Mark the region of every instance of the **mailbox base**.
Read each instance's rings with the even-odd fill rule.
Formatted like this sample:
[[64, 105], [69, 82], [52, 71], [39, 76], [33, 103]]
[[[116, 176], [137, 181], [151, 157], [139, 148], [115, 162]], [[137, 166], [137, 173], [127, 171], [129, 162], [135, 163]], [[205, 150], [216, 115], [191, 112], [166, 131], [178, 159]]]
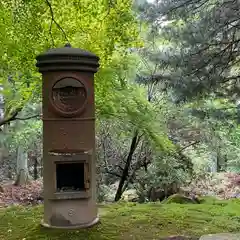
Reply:
[[92, 222], [81, 224], [77, 224], [70, 226], [56, 226], [50, 225], [44, 222], [44, 220], [41, 221], [41, 226], [46, 227], [44, 228], [60, 229], [79, 229], [88, 228], [92, 227], [98, 223], [99, 223], [99, 216], [97, 216]]
[[50, 200], [45, 200], [44, 205], [44, 217], [42, 223], [42, 225], [49, 228], [68, 229], [86, 228], [95, 225], [99, 220], [98, 214], [97, 207], [94, 200], [90, 198], [86, 199], [72, 199]]

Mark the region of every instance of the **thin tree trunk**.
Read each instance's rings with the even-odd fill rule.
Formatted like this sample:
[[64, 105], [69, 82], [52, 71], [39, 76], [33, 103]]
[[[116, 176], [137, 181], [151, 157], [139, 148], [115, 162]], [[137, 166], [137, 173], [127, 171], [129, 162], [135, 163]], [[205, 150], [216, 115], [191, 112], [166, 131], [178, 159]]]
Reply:
[[34, 162], [34, 166], [33, 173], [34, 180], [37, 180], [38, 178], [38, 163], [37, 156], [34, 156], [33, 158]]
[[218, 158], [216, 154], [215, 153], [211, 153], [210, 156], [210, 171], [214, 173], [217, 172], [218, 172], [219, 168], [218, 162]]
[[27, 183], [29, 179], [28, 166], [28, 159], [27, 154], [22, 147], [23, 146], [19, 146], [17, 150], [17, 178], [15, 184], [16, 185], [23, 185]]
[[136, 149], [139, 142], [138, 131], [135, 131], [134, 135], [132, 139], [130, 148], [128, 156], [123, 170], [122, 174], [117, 191], [115, 197], [114, 201], [118, 201], [120, 200], [123, 193], [123, 188], [124, 184], [127, 179], [129, 174], [129, 170], [132, 160], [133, 155]]
[[217, 168], [217, 172], [220, 172], [222, 167], [221, 165], [219, 153], [217, 151], [216, 156], [216, 162]]

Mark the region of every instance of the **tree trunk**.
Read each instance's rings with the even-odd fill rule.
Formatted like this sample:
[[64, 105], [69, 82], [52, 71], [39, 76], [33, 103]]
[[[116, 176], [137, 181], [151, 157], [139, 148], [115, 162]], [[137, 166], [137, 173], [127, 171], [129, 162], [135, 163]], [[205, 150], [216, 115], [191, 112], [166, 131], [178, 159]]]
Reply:
[[136, 149], [139, 142], [138, 131], [136, 131], [133, 136], [129, 152], [124, 168], [122, 174], [117, 191], [115, 197], [114, 201], [118, 201], [120, 200], [123, 193], [123, 188], [124, 184], [127, 179], [129, 174], [129, 170], [132, 160], [133, 155]]
[[221, 163], [221, 157], [217, 151], [216, 156], [216, 160], [217, 172], [220, 172], [222, 168]]
[[27, 152], [26, 154], [21, 146], [19, 146], [17, 150], [17, 178], [15, 182], [15, 185], [20, 186], [18, 185], [23, 185], [27, 183], [29, 179], [28, 167], [28, 163]]
[[210, 155], [210, 162], [209, 171], [213, 173], [219, 172], [218, 171], [219, 169], [218, 158], [215, 152], [212, 152]]
[[38, 178], [38, 163], [37, 156], [35, 156], [33, 157], [34, 163], [34, 167], [33, 172], [34, 180], [37, 180]]
[[36, 180], [37, 180], [39, 176], [39, 169], [38, 171], [39, 164], [37, 156], [33, 151], [29, 151], [28, 154], [28, 159], [29, 163], [33, 164], [33, 173], [32, 171], [33, 179]]

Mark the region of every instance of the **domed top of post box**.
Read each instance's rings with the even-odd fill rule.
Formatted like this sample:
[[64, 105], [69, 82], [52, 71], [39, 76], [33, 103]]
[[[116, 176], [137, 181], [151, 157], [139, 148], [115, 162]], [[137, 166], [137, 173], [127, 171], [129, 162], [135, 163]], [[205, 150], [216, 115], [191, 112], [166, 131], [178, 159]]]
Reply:
[[37, 62], [36, 67], [38, 67], [40, 72], [64, 71], [76, 71], [93, 72], [93, 73], [97, 72], [99, 65], [98, 60], [99, 62], [99, 57], [92, 53], [78, 48], [72, 48], [70, 44], [66, 44], [63, 48], [59, 48], [51, 49], [48, 51], [37, 56], [36, 58]]

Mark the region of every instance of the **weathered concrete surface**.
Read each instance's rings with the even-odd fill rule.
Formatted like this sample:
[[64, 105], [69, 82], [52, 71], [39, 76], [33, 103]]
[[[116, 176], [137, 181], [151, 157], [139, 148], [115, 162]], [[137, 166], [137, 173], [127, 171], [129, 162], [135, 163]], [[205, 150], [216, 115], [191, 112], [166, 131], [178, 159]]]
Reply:
[[236, 234], [227, 233], [223, 233], [221, 234], [213, 234], [205, 235], [200, 238], [200, 240], [240, 240], [240, 233]]

